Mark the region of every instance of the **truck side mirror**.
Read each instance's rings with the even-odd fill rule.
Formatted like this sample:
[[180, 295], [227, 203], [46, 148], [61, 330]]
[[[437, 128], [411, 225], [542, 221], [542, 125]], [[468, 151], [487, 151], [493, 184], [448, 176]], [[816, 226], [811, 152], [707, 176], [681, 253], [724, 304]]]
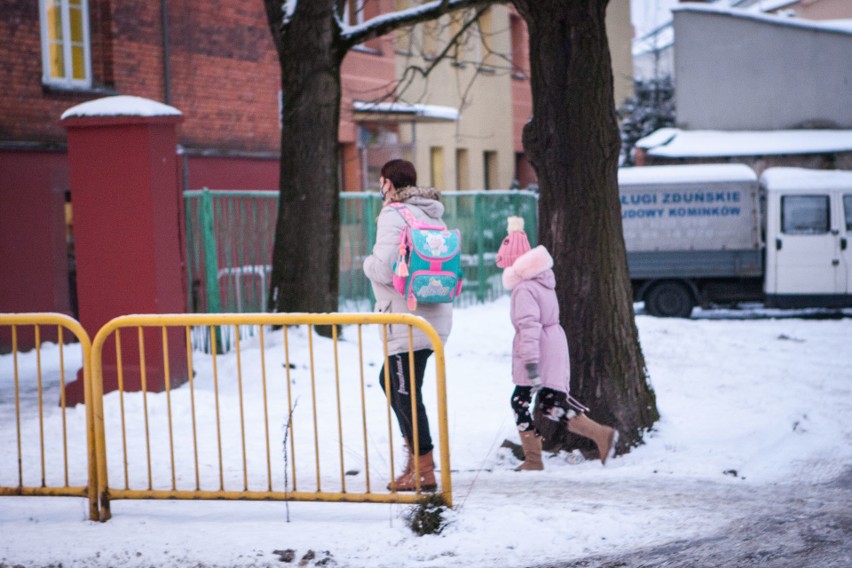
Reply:
[[782, 242], [780, 238], [776, 238], [775, 242], [776, 250], [781, 250], [782, 248]]

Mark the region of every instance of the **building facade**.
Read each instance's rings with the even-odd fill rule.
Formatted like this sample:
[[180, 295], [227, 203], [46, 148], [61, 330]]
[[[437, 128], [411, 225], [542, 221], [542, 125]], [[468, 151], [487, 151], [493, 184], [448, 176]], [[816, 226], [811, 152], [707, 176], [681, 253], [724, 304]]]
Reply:
[[[178, 128], [178, 148], [184, 189], [278, 189], [280, 142], [280, 70], [262, 2], [195, 3], [184, 0], [153, 2], [117, 2], [106, 0], [8, 0], [0, 26], [5, 84], [0, 100], [0, 311], [56, 311], [74, 314], [73, 206], [66, 152], [66, 133], [58, 121], [63, 111], [78, 104], [110, 95], [132, 95], [162, 102], [180, 110], [184, 117]], [[409, 65], [428, 67], [463, 20], [461, 14], [371, 40], [349, 52], [341, 68], [343, 91], [339, 139], [341, 191], [375, 189], [377, 167], [388, 157], [407, 157], [416, 162], [422, 181], [447, 190], [522, 187], [535, 183], [534, 173], [524, 159], [520, 133], [532, 110], [527, 74], [527, 31], [521, 18], [508, 6], [492, 5], [469, 28], [465, 42], [426, 79], [417, 79], [394, 99], [438, 109], [456, 109], [456, 116], [403, 118], [359, 113], [355, 103], [381, 99], [402, 77]], [[629, 84], [629, 0], [609, 2], [615, 28], [610, 31], [618, 99]], [[418, 4], [407, 0], [350, 0], [345, 7], [350, 24]]]

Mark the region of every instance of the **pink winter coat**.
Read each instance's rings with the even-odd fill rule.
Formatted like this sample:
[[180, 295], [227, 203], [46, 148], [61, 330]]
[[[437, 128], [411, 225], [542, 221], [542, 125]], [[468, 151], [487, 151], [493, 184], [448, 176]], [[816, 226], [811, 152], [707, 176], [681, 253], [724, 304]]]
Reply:
[[567, 337], [559, 322], [559, 307], [555, 289], [555, 276], [552, 270], [553, 259], [543, 246], [539, 246], [522, 255], [509, 267], [504, 270], [502, 279], [504, 287], [511, 290], [511, 320], [515, 330], [512, 367], [513, 381], [516, 385], [530, 386], [525, 365], [529, 363], [537, 363], [543, 386], [562, 392], [569, 393], [570, 367]]

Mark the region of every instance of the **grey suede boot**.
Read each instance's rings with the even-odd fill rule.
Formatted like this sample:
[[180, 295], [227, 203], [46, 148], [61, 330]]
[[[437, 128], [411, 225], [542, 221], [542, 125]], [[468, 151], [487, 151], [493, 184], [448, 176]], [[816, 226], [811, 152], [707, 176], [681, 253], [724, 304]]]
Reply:
[[536, 434], [534, 430], [527, 430], [519, 433], [525, 458], [523, 463], [518, 466], [514, 471], [540, 471], [544, 469], [542, 459], [542, 445], [541, 438]]

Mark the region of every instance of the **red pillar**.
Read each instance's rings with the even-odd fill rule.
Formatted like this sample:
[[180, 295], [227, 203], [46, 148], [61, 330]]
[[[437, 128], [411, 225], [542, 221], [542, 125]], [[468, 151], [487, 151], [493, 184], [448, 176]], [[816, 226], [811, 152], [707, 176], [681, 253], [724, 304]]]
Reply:
[[[102, 325], [117, 316], [131, 314], [185, 313], [187, 304], [181, 232], [182, 201], [179, 162], [176, 154], [177, 126], [182, 119], [179, 110], [156, 102], [136, 97], [118, 96], [95, 100], [71, 108], [63, 114], [61, 124], [68, 130], [68, 152], [77, 273], [77, 288], [80, 322], [93, 339]], [[165, 390], [164, 346], [161, 331], [146, 330], [140, 343], [137, 329], [121, 331], [122, 378], [125, 391], [142, 389], [142, 362], [145, 370], [145, 388], [150, 391]], [[167, 342], [170, 384], [174, 386], [186, 380], [187, 374], [185, 341], [179, 332], [169, 332]], [[104, 346], [104, 393], [118, 388], [115, 341], [110, 339]], [[78, 373], [78, 380], [68, 386], [67, 398], [70, 404], [83, 402], [82, 382]]]

